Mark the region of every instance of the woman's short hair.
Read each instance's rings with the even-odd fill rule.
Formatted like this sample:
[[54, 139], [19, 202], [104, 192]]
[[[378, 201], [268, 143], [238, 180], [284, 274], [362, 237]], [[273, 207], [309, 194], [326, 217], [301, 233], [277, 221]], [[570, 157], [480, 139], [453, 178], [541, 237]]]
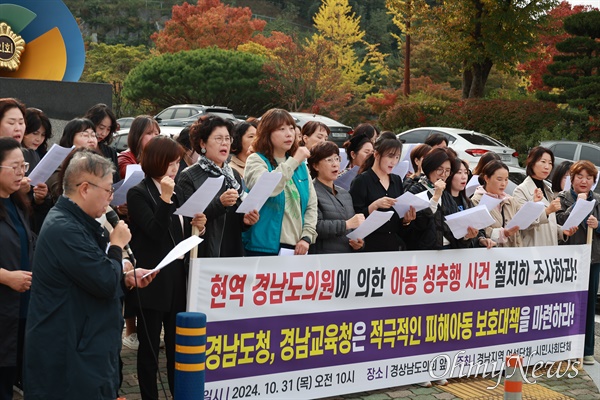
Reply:
[[501, 160], [500, 156], [496, 153], [491, 151], [488, 151], [481, 156], [476, 166], [472, 171], [473, 175], [481, 175], [482, 171], [486, 164], [490, 162], [490, 161]]
[[508, 166], [500, 160], [494, 160], [487, 163], [483, 168], [481, 172], [478, 177], [479, 183], [485, 188], [486, 184], [484, 178], [485, 177], [491, 178], [492, 176], [497, 170], [502, 169], [509, 171]]
[[191, 145], [196, 153], [201, 154], [201, 147], [200, 143], [201, 139], [205, 144], [214, 130], [219, 127], [226, 127], [226, 128], [231, 136], [233, 126], [231, 122], [215, 115], [208, 114], [199, 118], [190, 128], [190, 133]]
[[[328, 136], [332, 133], [329, 127], [323, 123], [319, 121], [307, 121], [301, 129], [301, 137], [305, 136], [310, 137], [320, 128], [324, 129], [326, 132]], [[303, 139], [300, 144], [300, 145], [304, 146], [305, 144]]]
[[590, 161], [586, 160], [581, 160], [576, 162], [571, 166], [570, 170], [570, 174], [571, 182], [573, 182], [576, 175], [580, 174], [583, 171], [587, 172], [589, 175], [593, 176], [593, 182], [595, 183], [597, 179], [598, 170], [596, 166]]
[[369, 123], [360, 123], [353, 131], [353, 136], [357, 136], [363, 134], [367, 136], [369, 140], [373, 141], [373, 137], [379, 136], [380, 131], [377, 127]]
[[339, 156], [339, 147], [334, 143], [330, 141], [326, 141], [318, 143], [312, 147], [310, 152], [311, 154], [307, 161], [308, 167], [312, 178], [318, 178], [318, 171], [314, 168], [320, 161], [329, 157], [335, 154]]
[[[19, 149], [20, 151], [21, 147], [19, 142], [15, 139], [11, 137], [0, 137], [0, 164], [5, 160], [9, 152]], [[29, 213], [31, 210], [31, 204], [26, 195], [21, 190], [17, 190], [10, 195], [10, 198], [16, 203], [17, 207]], [[7, 218], [7, 212], [2, 202], [0, 202], [0, 220], [3, 220]], [[12, 173], [12, 170], [7, 172]]]
[[242, 121], [235, 125], [231, 133], [232, 139], [230, 151], [233, 155], [238, 155], [243, 149], [242, 139], [247, 132], [249, 128], [254, 126], [248, 122]]
[[160, 127], [157, 122], [152, 116], [148, 115], [141, 115], [136, 117], [135, 117], [131, 124], [127, 139], [127, 143], [130, 151], [138, 160], [141, 156], [141, 150], [142, 152], [141, 143], [142, 139], [145, 133], [150, 127], [154, 126], [160, 134]]
[[432, 149], [433, 148], [429, 145], [425, 144], [419, 144], [412, 149], [410, 155], [410, 160], [413, 167], [414, 171], [418, 171], [418, 166], [415, 161], [415, 160], [424, 158]]
[[445, 142], [446, 146], [447, 147], [449, 143], [448, 138], [444, 135], [440, 133], [436, 132], [428, 135], [424, 143], [429, 145], [432, 147], [438, 146], [442, 143]]
[[562, 180], [565, 175], [570, 173], [570, 169], [573, 164], [574, 163], [571, 161], [566, 160], [554, 168], [552, 177], [551, 181], [552, 185], [552, 191], [557, 193], [562, 191]]
[[192, 150], [189, 131], [190, 132], [190, 126], [183, 128], [175, 140], [186, 150]]
[[150, 140], [145, 147], [140, 161], [141, 167], [146, 176], [153, 178], [160, 178], [166, 174], [169, 164], [179, 159], [183, 156], [185, 151], [183, 147], [174, 140], [166, 136], [162, 136], [158, 135]]
[[35, 132], [41, 128], [39, 127], [43, 127], [45, 131], [45, 135], [44, 140], [38, 148], [45, 153], [47, 150], [47, 143], [48, 139], [52, 138], [52, 127], [49, 119], [45, 113], [41, 110], [36, 108], [27, 108], [25, 115], [26, 126], [25, 135]]
[[62, 136], [59, 143], [60, 146], [69, 148], [73, 146], [74, 142], [75, 135], [88, 129], [94, 130], [95, 127], [92, 121], [86, 118], [75, 118], [67, 123], [67, 124], [64, 128]]
[[[258, 126], [256, 136], [253, 145], [254, 151], [263, 154], [275, 167], [274, 151], [271, 139], [272, 133], [280, 127], [286, 125], [296, 126], [295, 120], [290, 113], [282, 109], [274, 108], [269, 110], [262, 116]], [[295, 154], [299, 144], [294, 140], [288, 154], [291, 155]]]
[[94, 129], [108, 116], [111, 121], [110, 129], [109, 133], [103, 141], [103, 143], [110, 145], [113, 140], [114, 134], [117, 130], [117, 120], [115, 115], [111, 109], [105, 104], [100, 103], [93, 106], [88, 110], [84, 116], [84, 118], [87, 118], [92, 121], [94, 125]]
[[22, 113], [24, 118], [25, 117], [26, 111], [25, 105], [20, 101], [14, 98], [0, 98], [0, 120], [2, 120], [7, 111], [14, 108], [18, 108]]
[[424, 174], [428, 177], [433, 172], [439, 168], [445, 161], [450, 161], [451, 166], [451, 170], [454, 165], [453, 161], [455, 157], [454, 157], [444, 148], [434, 148], [424, 157], [421, 166]]
[[534, 173], [533, 170], [535, 164], [541, 159], [544, 154], [548, 154], [551, 158], [551, 160], [553, 166], [555, 161], [553, 152], [549, 149], [541, 146], [536, 146], [529, 151], [526, 161], [526, 175], [532, 177]]

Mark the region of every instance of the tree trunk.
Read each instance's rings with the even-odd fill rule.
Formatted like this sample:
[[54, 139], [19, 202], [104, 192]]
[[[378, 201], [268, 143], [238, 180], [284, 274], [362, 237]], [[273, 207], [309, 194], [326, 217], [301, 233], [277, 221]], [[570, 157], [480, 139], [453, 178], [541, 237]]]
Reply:
[[468, 98], [483, 98], [485, 86], [490, 72], [493, 65], [492, 60], [487, 59], [481, 63], [474, 64], [472, 68], [472, 81], [469, 93]]
[[462, 84], [462, 98], [465, 99], [469, 98], [469, 95], [471, 88], [473, 77], [473, 72], [471, 68], [472, 67], [466, 67], [466, 63], [463, 63]]
[[[411, 41], [411, 37], [408, 33], [406, 36], [405, 50], [404, 71], [404, 84], [403, 93], [404, 97], [408, 97], [410, 94], [410, 61]], [[407, 27], [410, 28], [410, 21], [407, 22]]]

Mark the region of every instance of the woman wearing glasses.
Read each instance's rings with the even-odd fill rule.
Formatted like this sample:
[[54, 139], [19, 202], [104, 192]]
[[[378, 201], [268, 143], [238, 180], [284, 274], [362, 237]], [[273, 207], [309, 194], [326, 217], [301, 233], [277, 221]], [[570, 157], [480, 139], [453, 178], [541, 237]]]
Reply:
[[12, 399], [13, 385], [21, 374], [24, 331], [32, 277], [31, 266], [34, 244], [34, 236], [29, 223], [30, 204], [25, 194], [19, 190], [28, 165], [25, 161], [19, 142], [12, 138], [0, 137], [0, 237], [2, 260], [0, 267], [0, 341], [2, 348], [0, 355], [0, 399]]
[[[93, 122], [85, 118], [77, 118], [68, 122], [63, 131], [63, 133], [59, 143], [60, 146], [68, 148], [75, 146], [75, 148], [85, 148], [97, 152], [97, 139]], [[54, 204], [62, 193], [61, 181], [60, 183], [59, 176], [62, 167], [59, 167], [47, 181], [50, 194]]]
[[242, 243], [242, 230], [256, 223], [259, 217], [257, 209], [245, 214], [236, 213], [237, 208], [241, 204], [243, 192], [240, 175], [230, 167], [227, 161], [230, 152], [232, 123], [219, 117], [210, 115], [201, 118], [193, 124], [190, 130], [191, 143], [195, 151], [200, 155], [196, 164], [187, 168], [180, 173], [178, 183], [182, 190], [184, 200], [189, 199], [208, 178], [224, 177], [222, 186], [204, 212], [207, 219], [206, 229], [203, 242], [198, 246], [198, 257], [237, 257], [245, 255]]
[[339, 147], [332, 142], [326, 141], [314, 145], [311, 150], [311, 155], [308, 159], [308, 165], [317, 196], [318, 204], [318, 214], [316, 228], [318, 235], [314, 248], [316, 254], [339, 253], [348, 252], [361, 249], [365, 243], [362, 239], [350, 240], [346, 235], [361, 224], [365, 218], [363, 214], [355, 214], [351, 196], [348, 191], [334, 184], [339, 172], [340, 166]]

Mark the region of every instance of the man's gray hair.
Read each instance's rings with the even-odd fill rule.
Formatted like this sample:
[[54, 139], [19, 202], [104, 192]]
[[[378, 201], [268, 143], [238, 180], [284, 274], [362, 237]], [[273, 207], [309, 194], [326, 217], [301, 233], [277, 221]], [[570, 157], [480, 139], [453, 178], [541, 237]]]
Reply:
[[63, 193], [66, 195], [72, 194], [76, 190], [76, 186], [86, 180], [85, 175], [93, 175], [101, 179], [109, 175], [114, 174], [115, 170], [114, 164], [108, 159], [98, 154], [91, 151], [79, 151], [74, 154], [66, 167], [63, 180]]

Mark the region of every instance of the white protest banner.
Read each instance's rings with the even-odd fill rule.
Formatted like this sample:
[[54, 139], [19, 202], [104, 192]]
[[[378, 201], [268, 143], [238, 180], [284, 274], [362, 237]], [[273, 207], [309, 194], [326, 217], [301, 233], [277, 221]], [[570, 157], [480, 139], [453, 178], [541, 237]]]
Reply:
[[573, 246], [538, 248], [511, 248], [311, 255], [300, 257], [256, 257], [195, 259], [190, 269], [188, 310], [207, 314], [206, 375], [205, 398], [301, 399], [327, 397], [465, 375], [464, 367], [479, 368], [479, 374], [501, 370], [507, 354], [523, 355], [525, 365], [582, 357], [591, 248], [586, 245]]

